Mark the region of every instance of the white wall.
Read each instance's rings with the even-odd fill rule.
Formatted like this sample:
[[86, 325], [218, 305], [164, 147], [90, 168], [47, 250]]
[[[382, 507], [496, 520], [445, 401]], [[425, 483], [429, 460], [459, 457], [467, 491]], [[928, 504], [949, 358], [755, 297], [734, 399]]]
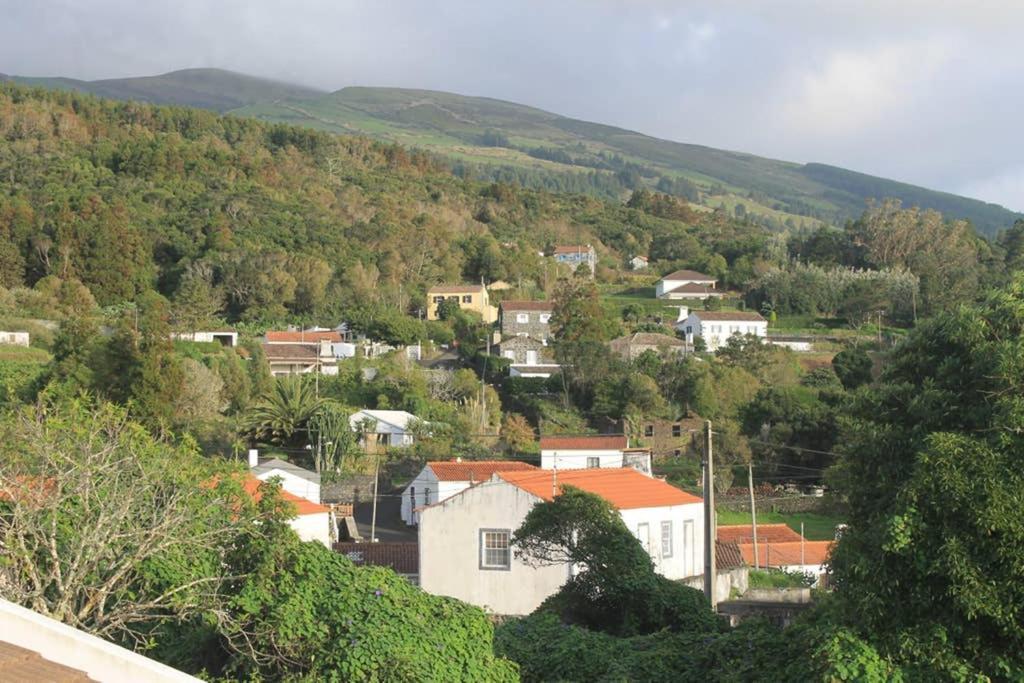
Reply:
[[262, 481], [267, 481], [273, 477], [279, 477], [281, 480], [281, 485], [282, 489], [306, 500], [317, 503], [321, 503], [320, 490], [320, 485], [316, 483], [295, 475], [285, 470], [277, 469], [273, 469], [255, 476]]
[[703, 321], [697, 312], [693, 312], [684, 321], [677, 323], [676, 329], [686, 334], [687, 327], [691, 328], [694, 338], [701, 337], [705, 340], [707, 351], [715, 351], [726, 344], [730, 336], [737, 334], [753, 334], [762, 338], [767, 338], [767, 321]]
[[[703, 552], [704, 542], [703, 503], [694, 503], [665, 507], [630, 509], [621, 511], [621, 515], [627, 526], [648, 550], [657, 571], [670, 579], [680, 579], [703, 574]], [[670, 557], [664, 557], [662, 553], [662, 522], [672, 522], [672, 551]], [[646, 523], [647, 538], [640, 537]]]
[[470, 488], [438, 505], [423, 510], [420, 515], [419, 538], [420, 566], [420, 587], [429, 593], [448, 596], [476, 605], [496, 614], [525, 615], [536, 609], [542, 601], [559, 589], [569, 576], [567, 565], [534, 568], [512, 556], [510, 570], [480, 570], [480, 530], [485, 529], [506, 529], [514, 533], [539, 498], [505, 482], [492, 480]]
[[303, 541], [317, 541], [323, 543], [325, 546], [330, 547], [330, 512], [326, 512], [305, 515], [301, 515], [289, 521], [289, 525], [299, 536]]
[[556, 464], [558, 469], [584, 469], [588, 467], [587, 461], [588, 457], [599, 457], [601, 468], [621, 468], [623, 464], [623, 455], [621, 451], [615, 450], [573, 450], [569, 451], [541, 450], [541, 469], [554, 469]]

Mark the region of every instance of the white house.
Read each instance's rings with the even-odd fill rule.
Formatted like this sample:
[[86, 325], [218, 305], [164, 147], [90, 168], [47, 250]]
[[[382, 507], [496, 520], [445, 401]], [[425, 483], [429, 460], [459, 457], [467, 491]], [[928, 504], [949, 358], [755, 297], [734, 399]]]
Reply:
[[[331, 547], [331, 526], [334, 522], [329, 508], [320, 504], [297, 496], [282, 487], [280, 494], [281, 498], [294, 506], [296, 515], [293, 519], [289, 520], [289, 525], [303, 541], [315, 541], [323, 543], [327, 547]], [[251, 475], [244, 481], [244, 488], [248, 494], [258, 501], [262, 494], [260, 490], [263, 482]]]
[[[762, 568], [776, 568], [791, 572], [800, 572], [817, 582], [827, 571], [827, 565], [834, 541], [810, 541], [806, 540], [779, 542], [763, 541], [759, 540], [756, 557], [757, 565]], [[753, 543], [739, 543], [738, 545], [744, 559], [748, 565], [755, 566], [755, 556]]]
[[366, 429], [361, 445], [368, 452], [372, 452], [389, 447], [404, 447], [413, 445], [415, 441], [415, 426], [428, 424], [406, 411], [386, 410], [361, 410], [350, 416], [350, 425], [353, 431], [360, 432]]
[[591, 468], [621, 468], [625, 466], [633, 466], [647, 474], [651, 473], [649, 452], [646, 459], [630, 457], [628, 463], [624, 453], [629, 450], [631, 454], [637, 452], [628, 448], [628, 438], [622, 435], [596, 435], [592, 436], [544, 436], [540, 437], [541, 469], [575, 470]]
[[537, 378], [549, 378], [560, 370], [560, 364], [541, 364], [535, 365], [517, 364], [509, 365], [509, 375], [512, 377]]
[[649, 263], [648, 258], [641, 255], [636, 255], [631, 258], [629, 262], [630, 268], [635, 271], [642, 270], [647, 270]]
[[767, 320], [756, 312], [742, 311], [698, 311], [694, 310], [685, 320], [676, 323], [676, 329], [685, 335], [687, 341], [692, 343], [696, 338], [703, 338], [708, 351], [715, 351], [726, 344], [730, 336], [737, 335], [754, 335], [763, 339], [767, 337]]
[[440, 502], [459, 493], [469, 487], [488, 480], [498, 471], [537, 470], [535, 466], [524, 462], [503, 460], [495, 461], [473, 461], [457, 458], [450, 461], [430, 461], [402, 493], [401, 518], [409, 525], [416, 525], [419, 520], [418, 508]]
[[238, 340], [238, 333], [233, 330], [226, 330], [209, 330], [205, 331], [201, 330], [174, 333], [172, 337], [177, 340], [195, 342], [218, 343], [227, 347], [236, 347]]
[[679, 270], [663, 277], [656, 285], [656, 297], [662, 299], [701, 299], [722, 296], [722, 292], [716, 291], [716, 278], [691, 270]]
[[28, 347], [30, 344], [30, 333], [23, 331], [10, 332], [6, 331], [0, 331], [0, 344], [5, 345], [12, 345]]
[[624, 522], [648, 551], [658, 572], [671, 579], [682, 579], [702, 573], [703, 533], [703, 505], [701, 499], [629, 468], [615, 469], [556, 471], [545, 470], [497, 472], [489, 481], [466, 489], [444, 501], [421, 509], [419, 517], [420, 587], [432, 594], [449, 596], [484, 608], [495, 614], [520, 615], [531, 613], [571, 577], [573, 569], [569, 564], [535, 567], [515, 557], [510, 538], [535, 504], [550, 500], [567, 484], [601, 496], [617, 508]]
[[321, 476], [317, 473], [298, 466], [292, 463], [275, 458], [259, 462], [257, 452], [253, 449], [249, 453], [249, 460], [250, 472], [259, 480], [266, 481], [274, 477], [280, 478], [282, 489], [296, 496], [315, 503], [321, 503]]

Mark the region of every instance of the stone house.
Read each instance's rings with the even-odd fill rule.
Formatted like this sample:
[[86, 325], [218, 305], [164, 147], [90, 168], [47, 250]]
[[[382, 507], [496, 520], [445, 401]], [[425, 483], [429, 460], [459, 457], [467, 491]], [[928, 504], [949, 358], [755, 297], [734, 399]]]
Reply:
[[687, 346], [684, 341], [675, 337], [658, 333], [633, 333], [613, 340], [607, 343], [611, 351], [625, 360], [633, 360], [646, 351], [652, 351], [661, 356], [683, 355], [687, 350]]
[[551, 335], [549, 322], [553, 312], [553, 304], [549, 301], [505, 301], [500, 304], [499, 311], [499, 326], [502, 338], [524, 335], [545, 341], [549, 339]]

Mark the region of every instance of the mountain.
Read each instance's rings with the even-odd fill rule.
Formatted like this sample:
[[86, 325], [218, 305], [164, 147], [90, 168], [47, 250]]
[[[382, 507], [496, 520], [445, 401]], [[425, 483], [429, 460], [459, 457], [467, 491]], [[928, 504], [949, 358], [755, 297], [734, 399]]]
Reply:
[[88, 81], [59, 77], [43, 78], [0, 75], [0, 80], [12, 80], [19, 83], [52, 89], [75, 90], [113, 99], [142, 101], [157, 104], [168, 104], [209, 109], [221, 112], [257, 103], [316, 98], [326, 93], [312, 88], [246, 75], [219, 69], [186, 69], [155, 76]]
[[336, 133], [366, 135], [430, 151], [445, 157], [459, 175], [566, 192], [582, 192], [621, 202], [635, 189], [645, 188], [684, 197], [693, 203], [747, 217], [775, 231], [841, 224], [860, 215], [868, 201], [895, 197], [907, 205], [938, 210], [949, 218], [969, 219], [981, 233], [991, 236], [1024, 216], [989, 203], [818, 163], [799, 164], [698, 145], [660, 139], [625, 129], [570, 118], [531, 107], [495, 99], [416, 89], [351, 87], [330, 93], [214, 69], [195, 69], [142, 78], [89, 81], [12, 77], [16, 81], [53, 88], [83, 90], [106, 97], [201, 107], [266, 121], [294, 124]]

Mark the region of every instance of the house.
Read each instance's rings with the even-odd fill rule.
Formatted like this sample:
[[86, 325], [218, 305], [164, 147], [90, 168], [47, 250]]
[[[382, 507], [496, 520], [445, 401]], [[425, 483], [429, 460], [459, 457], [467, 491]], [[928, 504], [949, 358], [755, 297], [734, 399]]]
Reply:
[[206, 331], [198, 330], [186, 332], [180, 332], [172, 334], [172, 339], [183, 341], [211, 343], [218, 343], [226, 347], [236, 347], [238, 342], [238, 334], [235, 330], [226, 329], [222, 330], [208, 330]]
[[258, 452], [254, 449], [249, 451], [249, 465], [251, 474], [261, 481], [266, 481], [275, 477], [280, 478], [282, 489], [296, 496], [315, 503], [322, 503], [321, 490], [321, 478], [320, 474], [301, 467], [293, 463], [274, 458], [260, 462], [258, 458]]
[[528, 365], [533, 366], [553, 363], [554, 358], [553, 349], [545, 340], [525, 335], [504, 338], [494, 349], [494, 353], [509, 360], [514, 365]]
[[[333, 518], [329, 508], [293, 494], [282, 487], [280, 493], [281, 499], [294, 505], [296, 516], [287, 523], [297, 533], [301, 540], [322, 542], [327, 547], [331, 547]], [[244, 489], [257, 503], [262, 495], [261, 488], [265, 483], [250, 474], [243, 482]]]
[[746, 563], [752, 566], [781, 569], [790, 572], [800, 572], [817, 581], [827, 572], [826, 566], [834, 541], [810, 541], [802, 539], [795, 541], [774, 542], [761, 540], [761, 525], [758, 525], [758, 543], [756, 561], [753, 543], [737, 543]]
[[551, 363], [551, 364], [530, 365], [522, 364], [514, 364], [509, 366], [509, 375], [512, 377], [537, 378], [549, 378], [560, 370], [560, 365]]
[[679, 270], [663, 277], [656, 285], [656, 297], [660, 299], [704, 299], [709, 297], [722, 296], [722, 293], [716, 290], [716, 281], [713, 277], [691, 270]]
[[12, 345], [28, 347], [30, 343], [30, 333], [25, 331], [18, 331], [14, 332], [0, 331], [0, 344], [5, 345]]
[[713, 352], [726, 344], [730, 336], [737, 335], [754, 335], [763, 339], [767, 336], [767, 320], [756, 312], [742, 311], [691, 311], [686, 319], [676, 324], [677, 331], [683, 333], [689, 343], [698, 338], [704, 339], [707, 350]]
[[406, 447], [414, 444], [417, 425], [428, 425], [410, 412], [394, 410], [361, 410], [350, 416], [350, 425], [353, 431], [362, 432], [361, 445], [367, 453], [385, 452], [387, 448]]
[[338, 373], [337, 359], [332, 350], [332, 345], [325, 341], [313, 344], [303, 343], [264, 343], [262, 347], [272, 375], [276, 377], [293, 375], [318, 373], [325, 375], [334, 375]]
[[315, 329], [305, 330], [267, 331], [264, 340], [266, 344], [300, 344], [317, 346], [323, 343], [336, 344], [343, 341], [341, 333], [337, 330]]
[[419, 518], [418, 508], [440, 502], [459, 493], [469, 487], [490, 479], [495, 472], [502, 471], [536, 470], [535, 466], [524, 462], [504, 460], [473, 461], [457, 458], [450, 461], [436, 461], [428, 462], [421, 472], [410, 483], [402, 493], [401, 518], [408, 525], [418, 524]]
[[703, 500], [661, 481], [641, 474], [629, 468], [615, 469], [497, 471], [491, 479], [420, 511], [419, 544], [420, 587], [429, 593], [453, 597], [501, 615], [521, 615], [531, 613], [574, 574], [570, 564], [533, 566], [513, 553], [511, 538], [535, 504], [550, 500], [568, 485], [600, 496], [617, 509], [625, 524], [647, 550], [657, 571], [671, 580], [700, 575], [703, 567]]
[[0, 680], [14, 682], [18, 681], [81, 682], [88, 681], [174, 683], [197, 682], [201, 680], [155, 660], [6, 600], [0, 599]]
[[634, 360], [646, 351], [651, 351], [662, 357], [680, 356], [686, 353], [688, 349], [686, 342], [673, 336], [657, 333], [642, 332], [623, 336], [608, 342], [609, 349], [615, 354], [628, 361]]
[[546, 342], [552, 337], [549, 322], [553, 312], [553, 304], [549, 301], [503, 301], [499, 307], [499, 327], [502, 339], [518, 336], [529, 336]]
[[344, 555], [356, 565], [361, 566], [376, 566], [387, 567], [414, 584], [418, 584], [419, 566], [419, 554], [417, 542], [401, 541], [367, 543], [359, 542], [342, 542], [334, 544], [334, 551]]
[[630, 267], [633, 271], [646, 270], [649, 264], [648, 258], [640, 255], [636, 255], [631, 258], [629, 262]]
[[443, 302], [449, 300], [457, 302], [461, 310], [478, 313], [485, 323], [494, 323], [497, 319], [497, 308], [491, 305], [487, 289], [481, 284], [476, 285], [437, 285], [429, 289], [427, 293], [427, 320], [439, 320], [438, 306]]
[[[757, 524], [758, 543], [774, 543], [797, 542], [803, 540], [800, 534], [785, 524], [779, 523], [771, 524]], [[717, 530], [717, 539], [722, 542], [734, 542], [740, 544], [753, 544], [753, 525], [718, 525]]]
[[641, 440], [644, 445], [649, 447], [658, 455], [664, 457], [682, 457], [693, 452], [694, 437], [702, 431], [704, 423], [703, 419], [696, 417], [683, 418], [673, 420], [655, 419], [648, 419], [637, 424], [636, 433], [632, 435]]
[[813, 350], [814, 341], [814, 337], [791, 335], [782, 335], [772, 334], [767, 337], [766, 342], [772, 345], [790, 349], [795, 352], [809, 352]]
[[[632, 467], [650, 475], [651, 471], [650, 452], [643, 449], [628, 449], [628, 437], [621, 435], [585, 435], [581, 436], [544, 436], [540, 437], [541, 465], [542, 469], [572, 470], [576, 469], [611, 468]], [[629, 459], [624, 456], [627, 450], [633, 454]]]
[[582, 264], [586, 264], [593, 275], [596, 270], [596, 252], [592, 245], [555, 246], [552, 256], [556, 262], [567, 265], [574, 270]]

